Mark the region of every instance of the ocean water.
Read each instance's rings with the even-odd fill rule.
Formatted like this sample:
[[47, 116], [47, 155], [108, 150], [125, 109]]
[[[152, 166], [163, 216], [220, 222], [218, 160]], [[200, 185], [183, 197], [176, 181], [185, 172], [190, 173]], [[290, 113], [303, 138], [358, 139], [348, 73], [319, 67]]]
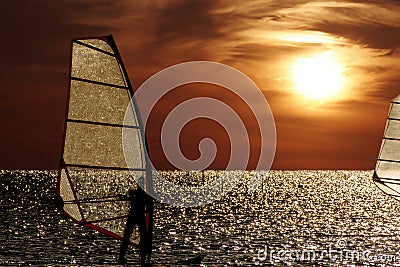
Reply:
[[[249, 172], [246, 176], [263, 180], [263, 186], [250, 193], [246, 182], [242, 181], [229, 193], [214, 203], [194, 208], [174, 207], [159, 203], [155, 205], [155, 219], [153, 259], [153, 266], [176, 266], [181, 261], [201, 254], [205, 255], [201, 266], [400, 266], [400, 210], [397, 201], [383, 194], [372, 182], [372, 171], [272, 171], [267, 174]], [[87, 265], [116, 264], [120, 242], [71, 222], [56, 210], [53, 204], [56, 176], [56, 172], [46, 171], [0, 171], [0, 266], [17, 265], [69, 265], [76, 266]], [[127, 259], [134, 265], [137, 260], [136, 250], [131, 249]]]

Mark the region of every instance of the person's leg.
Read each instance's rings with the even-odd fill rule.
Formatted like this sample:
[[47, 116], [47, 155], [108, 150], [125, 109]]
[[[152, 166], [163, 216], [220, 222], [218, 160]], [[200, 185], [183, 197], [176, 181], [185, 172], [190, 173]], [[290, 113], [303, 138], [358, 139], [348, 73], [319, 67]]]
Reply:
[[147, 230], [145, 217], [143, 217], [143, 218], [140, 222], [139, 226], [140, 236], [139, 251], [140, 249], [140, 261], [143, 267], [145, 263], [146, 263], [148, 251], [148, 246], [149, 238]]
[[140, 260], [141, 266], [144, 266], [146, 263], [146, 255], [141, 249], [140, 254]]
[[128, 249], [129, 241], [129, 239], [125, 239], [125, 237], [121, 243], [120, 250], [120, 252], [118, 262], [120, 264], [125, 264], [126, 262], [125, 255]]
[[129, 240], [132, 234], [134, 229], [135, 223], [133, 216], [129, 216], [127, 221], [122, 242], [121, 241], [120, 251], [118, 263], [122, 263], [120, 264], [126, 263], [125, 255], [128, 249], [128, 248], [130, 241], [131, 240]]

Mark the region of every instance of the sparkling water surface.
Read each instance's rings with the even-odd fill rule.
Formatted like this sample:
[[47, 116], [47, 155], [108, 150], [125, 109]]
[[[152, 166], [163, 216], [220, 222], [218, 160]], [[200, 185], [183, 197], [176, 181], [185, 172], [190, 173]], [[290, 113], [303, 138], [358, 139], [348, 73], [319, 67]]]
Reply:
[[[243, 180], [228, 194], [212, 204], [194, 208], [174, 207], [159, 203], [155, 205], [155, 219], [153, 261], [153, 266], [177, 266], [183, 260], [201, 254], [205, 255], [201, 266], [400, 266], [400, 212], [397, 201], [381, 192], [372, 182], [372, 171], [272, 171], [267, 174], [248, 172]], [[56, 179], [56, 171], [0, 171], [0, 265], [56, 265], [60, 266], [69, 265], [78, 266], [85, 265], [116, 264], [120, 242], [99, 233], [73, 223], [56, 210], [53, 203]], [[254, 192], [249, 192], [249, 182], [253, 179], [261, 179], [264, 184]], [[137, 252], [132, 248], [127, 258], [134, 266], [137, 261]]]

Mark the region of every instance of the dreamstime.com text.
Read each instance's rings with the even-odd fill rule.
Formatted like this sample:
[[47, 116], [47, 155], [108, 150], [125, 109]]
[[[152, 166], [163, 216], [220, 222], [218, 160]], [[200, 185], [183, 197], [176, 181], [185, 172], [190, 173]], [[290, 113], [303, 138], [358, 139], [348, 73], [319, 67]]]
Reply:
[[364, 250], [350, 249], [347, 244], [347, 240], [338, 240], [335, 245], [330, 245], [328, 248], [320, 250], [316, 249], [283, 249], [271, 248], [266, 245], [261, 249], [259, 249], [255, 258], [254, 257], [255, 262], [260, 264], [265, 263], [290, 262], [329, 262], [336, 263], [340, 262], [355, 263], [375, 263], [380, 265], [378, 266], [389, 266], [395, 263], [400, 263], [400, 255], [377, 254], [369, 250]]

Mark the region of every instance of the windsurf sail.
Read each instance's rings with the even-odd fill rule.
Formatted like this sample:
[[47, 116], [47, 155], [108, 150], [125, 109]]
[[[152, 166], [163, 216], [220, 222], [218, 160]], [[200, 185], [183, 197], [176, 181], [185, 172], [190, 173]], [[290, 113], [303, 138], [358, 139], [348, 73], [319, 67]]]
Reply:
[[[128, 195], [129, 190], [137, 187], [136, 181], [142, 177], [145, 179], [145, 191], [151, 191], [151, 169], [146, 148], [144, 130], [134, 97], [134, 92], [129, 80], [119, 52], [111, 35], [103, 37], [76, 39], [72, 41], [72, 52], [69, 93], [65, 124], [64, 139], [56, 189], [56, 206], [69, 218], [75, 222], [122, 241], [126, 222], [130, 208], [130, 203]], [[123, 138], [131, 138], [130, 145], [133, 151], [128, 151], [128, 159], [124, 157], [123, 144]], [[128, 106], [131, 110], [130, 119], [128, 125], [124, 118]], [[146, 222], [153, 223], [153, 214], [146, 213]], [[138, 244], [140, 236], [131, 236], [131, 242]], [[145, 206], [154, 200], [150, 197], [145, 198]], [[147, 227], [151, 232], [153, 227]]]
[[400, 95], [393, 99], [390, 105], [388, 116], [381, 147], [375, 170], [373, 178], [376, 185], [387, 194], [395, 198], [400, 200]]

